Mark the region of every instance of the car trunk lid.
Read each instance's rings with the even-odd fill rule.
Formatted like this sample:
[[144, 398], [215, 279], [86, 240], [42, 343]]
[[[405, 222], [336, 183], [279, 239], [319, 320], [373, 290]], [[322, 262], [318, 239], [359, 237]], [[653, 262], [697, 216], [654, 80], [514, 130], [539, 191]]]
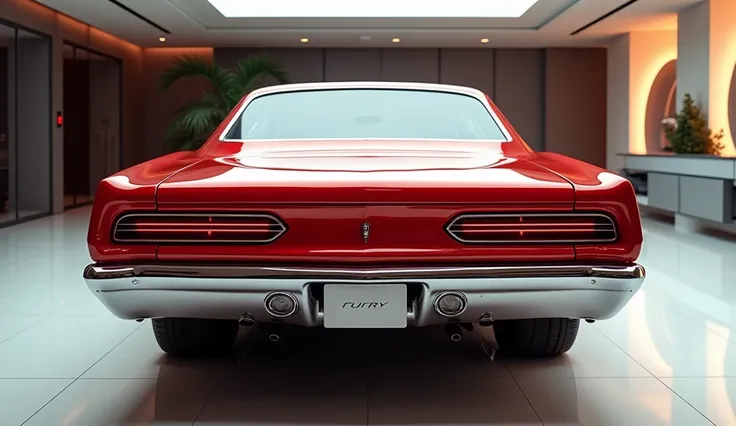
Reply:
[[258, 203], [281, 204], [317, 203], [336, 204], [416, 203], [449, 204], [559, 203], [573, 205], [574, 188], [560, 176], [527, 160], [505, 157], [497, 144], [478, 141], [453, 143], [385, 141], [305, 142], [294, 143], [275, 141], [271, 143], [253, 143], [236, 155], [208, 158], [175, 174], [160, 185], [157, 192], [157, 202], [161, 204], [249, 204]]

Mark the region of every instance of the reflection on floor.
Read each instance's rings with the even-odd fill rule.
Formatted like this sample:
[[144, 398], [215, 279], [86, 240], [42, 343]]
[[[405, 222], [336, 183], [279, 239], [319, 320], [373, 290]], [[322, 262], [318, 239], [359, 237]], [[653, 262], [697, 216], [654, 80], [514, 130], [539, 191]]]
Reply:
[[64, 204], [65, 208], [72, 208], [88, 204], [94, 200], [94, 196], [87, 194], [64, 194]]
[[453, 345], [437, 330], [370, 331], [288, 330], [277, 345], [271, 344], [258, 330], [242, 336], [236, 353], [229, 359], [214, 361], [167, 360], [155, 344], [148, 320], [142, 324], [114, 319], [87, 290], [79, 275], [88, 260], [85, 243], [86, 220], [89, 210], [85, 208], [0, 231], [0, 425], [111, 425], [130, 424], [205, 425], [335, 425], [339, 424], [526, 425], [736, 425], [736, 242], [698, 235], [674, 234], [671, 225], [647, 220], [644, 252], [641, 261], [650, 273], [644, 289], [617, 318], [591, 325], [583, 323], [577, 344], [567, 356], [545, 361], [498, 359], [493, 364], [486, 361], [473, 337]]
[[15, 210], [12, 211], [0, 212], [0, 225], [10, 222], [44, 213], [43, 211], [35, 210], [21, 210], [17, 212], [17, 217]]

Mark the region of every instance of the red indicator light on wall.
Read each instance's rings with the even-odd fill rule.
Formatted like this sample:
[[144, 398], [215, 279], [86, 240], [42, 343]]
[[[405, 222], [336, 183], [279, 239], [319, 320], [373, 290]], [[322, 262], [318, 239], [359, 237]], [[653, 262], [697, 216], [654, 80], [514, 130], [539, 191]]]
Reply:
[[61, 128], [63, 125], [63, 116], [61, 112], [59, 111], [56, 116], [56, 124], [58, 128]]

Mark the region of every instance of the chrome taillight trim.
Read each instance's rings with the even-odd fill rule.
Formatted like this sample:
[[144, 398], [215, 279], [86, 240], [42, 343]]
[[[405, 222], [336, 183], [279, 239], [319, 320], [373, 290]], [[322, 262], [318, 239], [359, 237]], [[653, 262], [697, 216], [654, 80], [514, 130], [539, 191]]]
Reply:
[[[618, 239], [618, 233], [616, 222], [608, 215], [601, 213], [520, 213], [516, 214], [506, 213], [493, 214], [483, 213], [465, 213], [455, 217], [446, 225], [445, 230], [450, 237], [463, 244], [475, 245], [490, 244], [557, 244], [572, 243], [576, 244], [595, 243], [615, 243]], [[509, 218], [512, 217], [519, 217], [524, 218], [528, 217], [549, 218], [562, 217], [569, 218], [571, 217], [583, 219], [588, 218], [603, 218], [610, 224], [610, 228], [602, 231], [613, 232], [613, 237], [608, 239], [567, 239], [563, 241], [556, 239], [526, 239], [517, 241], [500, 239], [498, 240], [469, 240], [461, 238], [456, 234], [457, 230], [453, 231], [453, 227], [458, 221], [468, 218], [480, 219], [487, 218], [491, 219], [496, 218]]]
[[[117, 218], [113, 228], [112, 239], [114, 243], [163, 244], [201, 244], [206, 245], [229, 244], [237, 243], [242, 244], [266, 244], [274, 242], [284, 234], [288, 228], [278, 216], [272, 214], [262, 213], [181, 213], [156, 212], [158, 213], [132, 213], [124, 214]], [[150, 217], [155, 219], [166, 218], [208, 217], [219, 218], [261, 218], [270, 220], [275, 229], [270, 230], [276, 232], [273, 236], [267, 239], [250, 239], [246, 240], [236, 239], [227, 239], [213, 240], [209, 241], [201, 239], [132, 239], [118, 238], [120, 223], [126, 219], [132, 217]]]

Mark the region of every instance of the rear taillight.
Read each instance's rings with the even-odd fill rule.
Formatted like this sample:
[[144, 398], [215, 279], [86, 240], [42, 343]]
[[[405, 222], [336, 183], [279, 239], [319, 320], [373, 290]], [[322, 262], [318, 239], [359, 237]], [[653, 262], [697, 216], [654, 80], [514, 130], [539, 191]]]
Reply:
[[113, 234], [113, 241], [120, 243], [180, 243], [203, 244], [228, 243], [246, 243], [261, 244], [273, 242], [281, 236], [286, 230], [285, 226], [277, 217], [267, 214], [192, 214], [160, 213], [158, 214], [130, 214], [122, 216], [117, 222]]
[[461, 215], [452, 220], [447, 226], [447, 232], [456, 240], [465, 244], [529, 243], [608, 243], [615, 242], [617, 238], [615, 225], [612, 219], [602, 214], [538, 214], [473, 214]]

